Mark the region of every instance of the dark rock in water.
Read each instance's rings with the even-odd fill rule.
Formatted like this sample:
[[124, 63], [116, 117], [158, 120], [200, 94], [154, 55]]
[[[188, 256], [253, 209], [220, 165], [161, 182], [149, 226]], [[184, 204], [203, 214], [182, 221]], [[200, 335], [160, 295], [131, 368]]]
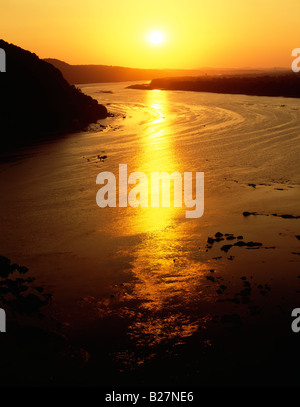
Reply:
[[5, 266], [3, 265], [8, 265], [10, 264], [10, 260], [7, 258], [3, 256], [0, 256], [0, 267]]
[[234, 246], [242, 247], [247, 245], [246, 244], [244, 241], [243, 241], [239, 241], [235, 243]]
[[217, 232], [215, 235], [215, 237], [219, 238], [223, 236], [224, 235], [220, 232]]
[[95, 93], [113, 94], [113, 92], [109, 90], [100, 90]]
[[216, 241], [212, 238], [210, 237], [209, 237], [208, 236], [207, 243], [211, 245]]
[[0, 39], [0, 48], [5, 49], [7, 60], [7, 74], [2, 76], [1, 91], [1, 97], [5, 102], [1, 109], [1, 147], [14, 147], [27, 144], [31, 141], [44, 139], [50, 136], [63, 134], [69, 132], [84, 130], [89, 124], [109, 116], [106, 107], [98, 104], [96, 100], [84, 94], [74, 86], [69, 85], [59, 70], [52, 65], [40, 59], [36, 55]]
[[227, 253], [233, 246], [234, 245], [225, 245], [221, 247], [221, 250]]
[[288, 214], [280, 215], [276, 214], [272, 214], [272, 216], [276, 217], [280, 217], [284, 219], [299, 219], [300, 217], [300, 216], [296, 216]]
[[21, 274], [24, 274], [28, 272], [28, 268], [24, 266], [17, 265], [16, 267], [17, 271]]
[[255, 242], [250, 241], [250, 242], [239, 241], [235, 243], [234, 246], [241, 247], [246, 247], [244, 246], [252, 248], [253, 247], [261, 247], [263, 243]]
[[300, 240], [300, 235], [296, 235], [295, 237], [299, 240]]
[[207, 280], [214, 282], [215, 282], [215, 278], [212, 276], [207, 276], [207, 278], [206, 276]]
[[231, 235], [227, 237], [226, 240], [234, 240], [237, 238]]
[[243, 236], [239, 235], [241, 236], [237, 236], [237, 240], [243, 240]]
[[246, 217], [250, 216], [251, 215], [257, 215], [257, 213], [255, 212], [251, 212], [245, 211], [244, 213], [243, 211], [243, 216]]
[[[0, 377], [2, 387], [11, 386], [12, 382], [16, 386], [28, 387], [33, 386], [51, 386], [58, 381], [68, 383], [74, 382], [78, 375], [79, 370], [88, 362], [89, 356], [88, 352], [81, 348], [74, 347], [61, 331], [61, 324], [53, 316], [53, 312], [42, 314], [42, 307], [49, 305], [48, 310], [52, 296], [48, 294], [44, 294], [42, 286], [35, 286], [32, 282], [36, 279], [19, 277], [20, 271], [23, 275], [28, 269], [15, 263], [11, 263], [9, 259], [0, 256], [0, 306], [5, 309], [7, 320], [7, 335], [1, 335], [1, 360]], [[3, 277], [9, 270], [9, 277]]]
[[[11, 264], [10, 260], [5, 257], [0, 256], [0, 300], [8, 309], [15, 313], [30, 315], [40, 312], [41, 307], [48, 304], [52, 296], [48, 294], [41, 294], [43, 290], [42, 287], [35, 287], [30, 284], [36, 279], [31, 277], [24, 279], [25, 278], [14, 277], [15, 273], [24, 274], [28, 272], [28, 268], [14, 263]], [[13, 278], [8, 277], [13, 274]], [[36, 292], [39, 293], [37, 296]]]
[[256, 242], [254, 242], [250, 241], [252, 242], [248, 242], [247, 241], [246, 246], [251, 247], [258, 247], [262, 246], [262, 243]]
[[239, 295], [249, 297], [251, 294], [251, 288], [247, 287], [239, 293], [241, 294]]
[[107, 155], [97, 155], [97, 158], [102, 162], [104, 162], [105, 159], [107, 159]]
[[5, 278], [7, 278], [9, 274], [13, 271], [10, 264], [10, 260], [5, 257], [1, 256], [0, 257], [0, 277]]

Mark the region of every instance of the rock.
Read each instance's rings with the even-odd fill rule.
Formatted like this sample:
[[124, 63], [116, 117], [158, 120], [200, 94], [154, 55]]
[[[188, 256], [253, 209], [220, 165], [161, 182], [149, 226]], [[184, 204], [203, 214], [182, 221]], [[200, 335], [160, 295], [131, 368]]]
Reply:
[[276, 217], [280, 217], [284, 219], [299, 219], [300, 217], [300, 216], [296, 216], [288, 214], [280, 215], [276, 214], [272, 214], [272, 216]]
[[239, 293], [241, 296], [245, 296], [249, 297], [251, 294], [251, 288], [248, 287], [244, 289]]
[[233, 246], [234, 245], [225, 245], [221, 247], [221, 250], [227, 253]]
[[234, 246], [236, 246], [241, 247], [246, 246], [246, 243], [242, 241], [239, 241], [235, 243]]
[[246, 243], [246, 246], [251, 247], [258, 247], [262, 246], [262, 243], [256, 242], [251, 242], [253, 241]]
[[254, 215], [258, 214], [255, 212], [249, 212], [245, 211], [244, 213], [243, 211], [243, 216], [246, 217], [251, 216], [249, 215]]

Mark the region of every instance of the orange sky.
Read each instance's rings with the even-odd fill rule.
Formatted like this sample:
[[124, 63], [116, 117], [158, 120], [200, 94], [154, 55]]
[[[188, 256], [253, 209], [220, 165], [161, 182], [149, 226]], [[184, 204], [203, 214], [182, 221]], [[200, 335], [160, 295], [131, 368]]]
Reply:
[[[50, 57], [60, 59], [72, 64], [99, 64], [116, 65], [145, 68], [186, 68], [215, 67], [230, 68], [253, 67], [290, 67], [292, 59], [291, 55], [292, 49], [300, 47], [299, 25], [300, 9], [300, 0], [137, 0], [53, 0], [49, 1], [33, 0], [9, 0], [1, 5], [0, 25], [1, 38], [38, 54], [42, 58]], [[164, 34], [165, 40], [159, 45], [152, 45], [147, 38], [152, 31], [159, 31]]]

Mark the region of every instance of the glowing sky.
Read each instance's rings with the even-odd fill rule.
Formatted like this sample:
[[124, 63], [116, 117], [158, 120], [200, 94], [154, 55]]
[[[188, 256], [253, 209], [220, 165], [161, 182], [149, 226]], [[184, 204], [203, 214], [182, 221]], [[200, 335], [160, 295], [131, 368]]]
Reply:
[[[287, 67], [291, 65], [291, 53], [294, 48], [300, 47], [299, 28], [300, 0], [126, 0], [53, 0], [49, 1], [33, 0], [1, 0], [0, 28], [1, 38], [36, 53], [42, 58], [50, 57], [60, 59], [72, 64], [101, 64], [148, 68], [186, 68], [215, 67], [231, 68], [252, 67]], [[164, 37], [164, 41], [158, 46], [153, 46], [148, 40], [152, 32], [160, 32]]]

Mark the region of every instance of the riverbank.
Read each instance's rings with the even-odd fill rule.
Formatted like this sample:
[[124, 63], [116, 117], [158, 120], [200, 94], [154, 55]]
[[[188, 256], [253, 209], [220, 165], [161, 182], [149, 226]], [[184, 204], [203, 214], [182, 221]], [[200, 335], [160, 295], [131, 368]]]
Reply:
[[148, 84], [138, 84], [129, 86], [128, 89], [153, 90], [155, 89], [166, 90], [205, 92], [228, 94], [238, 94], [258, 96], [271, 96], [295, 98], [300, 98], [300, 74], [292, 73], [294, 74], [266, 75], [258, 75], [236, 76], [232, 75], [228, 76], [206, 76], [195, 78], [191, 77], [154, 79]]

